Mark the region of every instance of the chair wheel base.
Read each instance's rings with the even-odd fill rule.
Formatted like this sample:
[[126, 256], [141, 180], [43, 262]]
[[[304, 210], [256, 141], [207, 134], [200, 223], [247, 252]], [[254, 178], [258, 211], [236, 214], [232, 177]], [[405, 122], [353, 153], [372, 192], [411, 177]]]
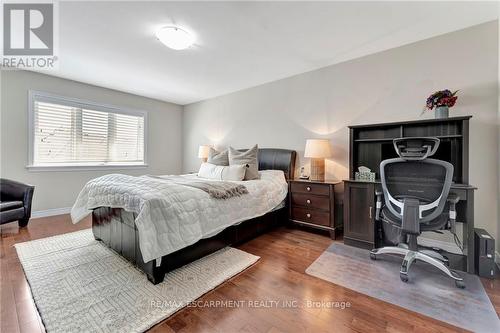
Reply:
[[464, 289], [465, 289], [466, 286], [463, 280], [455, 280], [455, 284], [457, 288]]
[[408, 278], [407, 274], [400, 273], [400, 277], [401, 281], [406, 282], [404, 283], [408, 282]]

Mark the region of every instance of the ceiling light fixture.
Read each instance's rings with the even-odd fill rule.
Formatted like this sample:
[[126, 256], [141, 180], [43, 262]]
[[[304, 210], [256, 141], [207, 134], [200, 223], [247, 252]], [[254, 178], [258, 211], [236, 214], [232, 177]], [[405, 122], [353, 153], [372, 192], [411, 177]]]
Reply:
[[161, 28], [156, 32], [156, 37], [165, 45], [170, 48], [176, 50], [182, 50], [187, 48], [191, 46], [195, 41], [194, 36], [182, 28], [174, 26], [165, 26]]

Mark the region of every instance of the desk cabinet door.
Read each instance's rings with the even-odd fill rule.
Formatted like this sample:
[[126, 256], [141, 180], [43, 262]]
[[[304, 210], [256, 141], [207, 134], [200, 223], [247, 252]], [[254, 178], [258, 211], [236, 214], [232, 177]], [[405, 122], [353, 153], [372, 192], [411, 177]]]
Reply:
[[374, 243], [375, 204], [374, 185], [369, 183], [365, 184], [361, 183], [350, 183], [346, 182], [344, 189], [344, 237], [366, 242]]

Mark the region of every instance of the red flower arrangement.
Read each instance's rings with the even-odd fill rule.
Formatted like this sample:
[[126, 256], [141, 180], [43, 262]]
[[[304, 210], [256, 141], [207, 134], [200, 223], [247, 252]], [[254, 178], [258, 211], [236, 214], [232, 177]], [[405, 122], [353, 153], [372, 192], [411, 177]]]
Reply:
[[442, 91], [438, 91], [429, 96], [426, 102], [426, 109], [431, 110], [435, 107], [445, 106], [449, 107], [453, 107], [455, 104], [458, 97], [456, 95], [458, 91], [452, 92], [447, 89]]

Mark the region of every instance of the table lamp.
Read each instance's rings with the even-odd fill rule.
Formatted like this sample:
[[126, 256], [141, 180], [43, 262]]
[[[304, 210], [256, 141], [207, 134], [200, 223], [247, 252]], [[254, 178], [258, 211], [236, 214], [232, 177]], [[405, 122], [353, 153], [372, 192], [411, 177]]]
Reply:
[[210, 145], [200, 145], [199, 147], [198, 154], [198, 158], [201, 158], [203, 162], [207, 162], [208, 155], [209, 153]]
[[311, 158], [310, 180], [317, 181], [324, 181], [325, 177], [325, 158], [331, 157], [331, 153], [330, 142], [328, 139], [307, 139], [306, 141], [305, 152], [304, 157]]

